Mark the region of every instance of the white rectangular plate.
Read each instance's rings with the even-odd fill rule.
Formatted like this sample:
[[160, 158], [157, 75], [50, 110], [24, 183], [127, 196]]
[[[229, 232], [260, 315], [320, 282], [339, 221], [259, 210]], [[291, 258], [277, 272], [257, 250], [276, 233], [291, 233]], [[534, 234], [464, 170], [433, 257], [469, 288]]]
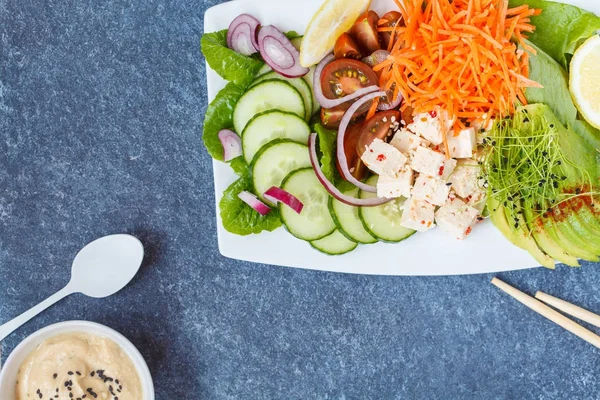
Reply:
[[[224, 229], [219, 214], [218, 204], [224, 191], [236, 178], [228, 165], [214, 160], [214, 179], [217, 207], [218, 244], [221, 254], [230, 258], [261, 263], [318, 270], [362, 274], [389, 275], [453, 275], [496, 272], [536, 267], [537, 263], [528, 253], [512, 245], [488, 221], [478, 225], [471, 236], [466, 241], [457, 241], [438, 229], [422, 234], [415, 235], [403, 242], [396, 244], [361, 245], [353, 252], [340, 256], [327, 256], [315, 250], [307, 243], [296, 239], [282, 228], [274, 232], [244, 237], [231, 234]], [[205, 15], [205, 32], [211, 32], [227, 28], [232, 20], [242, 13], [251, 13], [265, 25], [272, 24], [285, 31], [292, 30], [303, 32], [312, 16], [321, 5], [322, 0], [293, 1], [289, 0], [240, 0], [222, 4], [209, 9]], [[207, 66], [207, 81], [209, 102], [213, 99], [226, 82]], [[595, 0], [566, 0], [562, 2], [573, 4], [600, 14], [600, 3]], [[373, 0], [373, 8], [380, 13], [393, 9], [393, 0]]]

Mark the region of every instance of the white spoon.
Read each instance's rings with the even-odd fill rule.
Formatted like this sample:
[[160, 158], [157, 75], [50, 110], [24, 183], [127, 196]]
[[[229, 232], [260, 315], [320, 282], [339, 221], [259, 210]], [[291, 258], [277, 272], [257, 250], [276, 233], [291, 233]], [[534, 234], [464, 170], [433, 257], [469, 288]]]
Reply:
[[144, 256], [143, 244], [136, 238], [130, 235], [119, 234], [104, 237], [91, 242], [78, 253], [73, 262], [71, 279], [65, 288], [36, 306], [0, 327], [0, 341], [31, 319], [60, 300], [74, 293], [79, 293], [96, 298], [102, 298], [110, 296], [118, 292], [130, 282], [139, 270]]

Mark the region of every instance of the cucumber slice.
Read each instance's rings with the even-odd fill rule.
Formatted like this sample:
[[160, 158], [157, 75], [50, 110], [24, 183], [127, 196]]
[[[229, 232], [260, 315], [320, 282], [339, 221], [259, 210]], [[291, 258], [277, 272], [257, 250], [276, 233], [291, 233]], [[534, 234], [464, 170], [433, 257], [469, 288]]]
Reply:
[[243, 131], [247, 123], [256, 115], [265, 111], [277, 109], [277, 110], [291, 112], [303, 118], [305, 117], [305, 109], [303, 97], [297, 89], [289, 83], [282, 80], [277, 79], [275, 80], [266, 80], [252, 87], [241, 97], [236, 106], [233, 115], [233, 122], [235, 131], [239, 133]]
[[[329, 207], [333, 218], [339, 231], [349, 239], [356, 242], [366, 244], [372, 244], [378, 242], [364, 227], [359, 215], [359, 207], [350, 206], [330, 197]], [[358, 197], [360, 189], [356, 188], [344, 192], [345, 195], [354, 197]]]
[[[402, 206], [405, 200], [404, 198], [395, 199], [388, 203], [374, 207], [360, 207], [359, 214], [365, 228], [372, 236], [377, 238], [382, 241], [395, 243], [404, 240], [413, 235], [415, 231], [404, 227], [400, 225], [402, 214]], [[376, 197], [376, 193], [371, 193], [360, 191], [359, 197], [365, 199]], [[377, 185], [378, 176], [371, 176], [366, 183], [373, 186]]]
[[306, 145], [311, 132], [309, 127], [304, 120], [295, 114], [281, 111], [271, 110], [257, 115], [249, 121], [242, 134], [242, 145], [244, 158], [249, 165], [261, 147], [270, 142], [276, 139], [289, 139]]
[[314, 115], [318, 113], [320, 111], [321, 107], [315, 95], [313, 89], [312, 91], [313, 85], [314, 75], [316, 67], [314, 67], [316, 66], [310, 67], [309, 73], [308, 73], [303, 77], [309, 85], [311, 89], [312, 99], [312, 114]]
[[251, 165], [252, 169], [252, 176], [255, 193], [264, 201], [266, 201], [263, 196], [264, 192], [273, 186], [279, 187], [286, 176], [291, 172], [298, 169], [311, 166], [308, 147], [306, 145], [286, 139], [277, 139], [262, 147], [256, 155]]
[[279, 80], [287, 82], [293, 86], [299, 91], [303, 98], [305, 107], [305, 118], [308, 122], [312, 115], [313, 103], [312, 96], [312, 90], [307, 81], [302, 78], [287, 78], [281, 75], [274, 71], [273, 71], [256, 78], [250, 87], [252, 87], [264, 81], [269, 80]]
[[358, 245], [358, 243], [351, 241], [344, 236], [339, 230], [335, 230], [332, 234], [321, 239], [314, 241], [310, 242], [310, 245], [314, 248], [326, 254], [331, 255], [342, 255], [354, 250]]
[[259, 70], [256, 75], [256, 77], [259, 77], [272, 71], [272, 69], [269, 65], [265, 63]]
[[303, 203], [304, 207], [300, 215], [290, 208], [280, 203], [279, 210], [282, 222], [290, 233], [298, 238], [311, 242], [323, 238], [332, 234], [336, 228], [333, 220], [329, 212], [328, 205], [329, 194], [318, 180], [312, 168], [312, 167], [292, 171], [285, 179], [282, 185], [283, 189], [297, 197]]

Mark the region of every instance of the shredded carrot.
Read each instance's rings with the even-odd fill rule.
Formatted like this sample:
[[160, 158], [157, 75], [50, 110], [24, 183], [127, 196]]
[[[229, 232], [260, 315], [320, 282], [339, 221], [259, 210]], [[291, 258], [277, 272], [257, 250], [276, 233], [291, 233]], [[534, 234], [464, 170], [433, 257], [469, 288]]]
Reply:
[[392, 40], [389, 47], [390, 57], [373, 69], [380, 74], [380, 86], [401, 93], [406, 101], [402, 107], [412, 107], [417, 114], [441, 109], [446, 110], [448, 121], [455, 121], [454, 127], [455, 131], [475, 120], [484, 120], [513, 114], [517, 103], [525, 103], [524, 89], [530, 87], [541, 87], [529, 78], [529, 52], [534, 52], [526, 42], [526, 35], [536, 28], [530, 24], [530, 17], [539, 14], [542, 10], [532, 9], [527, 4], [509, 9], [507, 0], [395, 0], [406, 24], [399, 30], [381, 27], [380, 31], [392, 32]]
[[375, 98], [371, 105], [367, 114], [366, 119], [367, 120], [371, 119], [376, 113], [378, 105], [379, 105], [379, 97], [378, 97], [376, 98]]

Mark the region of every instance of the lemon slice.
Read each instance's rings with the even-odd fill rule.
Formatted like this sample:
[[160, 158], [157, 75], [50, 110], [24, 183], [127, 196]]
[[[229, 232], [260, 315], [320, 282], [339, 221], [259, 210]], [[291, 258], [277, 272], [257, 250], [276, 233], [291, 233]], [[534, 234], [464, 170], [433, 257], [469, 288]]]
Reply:
[[309, 67], [318, 63], [329, 53], [333, 50], [336, 40], [343, 33], [349, 31], [356, 20], [362, 13], [366, 11], [370, 3], [370, 0], [326, 0], [310, 21], [307, 28], [302, 41], [300, 53], [300, 63], [305, 67]]
[[570, 80], [570, 91], [575, 103], [581, 114], [590, 124], [599, 129], [600, 129], [600, 36], [596, 34], [584, 43], [575, 53], [571, 61]]

